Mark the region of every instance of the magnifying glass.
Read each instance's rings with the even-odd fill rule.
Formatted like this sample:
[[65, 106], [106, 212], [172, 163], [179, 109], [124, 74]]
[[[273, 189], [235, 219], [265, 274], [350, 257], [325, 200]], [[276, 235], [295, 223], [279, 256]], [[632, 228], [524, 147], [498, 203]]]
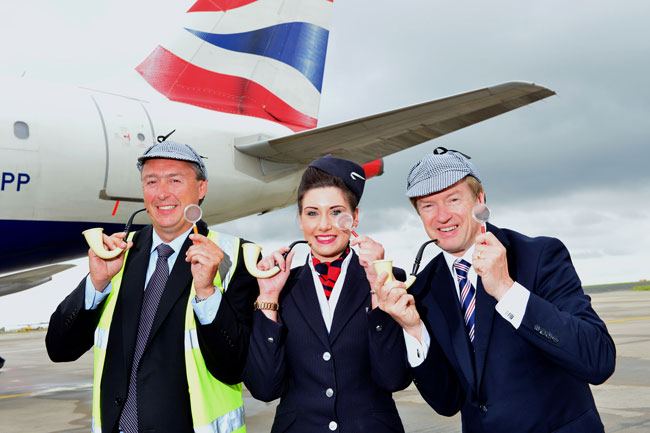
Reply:
[[[472, 210], [472, 216], [474, 220], [481, 224], [481, 234], [485, 234], [486, 231], [485, 224], [489, 219], [491, 211], [488, 206], [483, 203], [478, 203]], [[486, 245], [486, 241], [481, 244]]]
[[194, 234], [198, 234], [198, 230], [196, 224], [202, 217], [202, 209], [198, 205], [194, 204], [189, 204], [191, 205], [186, 206], [184, 210], [184, 218], [189, 222], [193, 224]]
[[489, 219], [491, 212], [488, 206], [483, 203], [478, 203], [472, 210], [472, 216], [474, 220], [481, 224], [481, 233], [484, 234], [485, 232], [485, 224]]
[[345, 212], [341, 212], [337, 217], [334, 223], [335, 227], [343, 231], [349, 231], [354, 237], [358, 237], [358, 234], [352, 229], [354, 222], [353, 216], [350, 214]]

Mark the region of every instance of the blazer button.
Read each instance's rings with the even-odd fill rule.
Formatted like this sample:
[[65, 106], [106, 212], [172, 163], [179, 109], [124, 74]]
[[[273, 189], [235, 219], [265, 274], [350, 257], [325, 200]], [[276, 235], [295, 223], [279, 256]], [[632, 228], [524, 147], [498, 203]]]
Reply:
[[376, 331], [378, 331], [378, 332], [383, 330], [383, 326], [381, 325], [377, 325], [376, 327]]
[[329, 424], [329, 428], [331, 431], [335, 431], [337, 429], [338, 425], [335, 421], [331, 421]]
[[331, 398], [334, 394], [334, 392], [332, 388], [328, 388], [325, 393], [328, 398]]
[[274, 338], [272, 337], [268, 337], [267, 340], [269, 343], [274, 343]]
[[114, 400], [115, 405], [118, 406], [122, 405], [123, 401], [122, 397], [116, 396]]
[[540, 325], [536, 324], [537, 325], [534, 325], [533, 329], [535, 330], [533, 331], [539, 332], [541, 328], [540, 329]]
[[479, 408], [481, 412], [481, 413], [486, 414], [488, 411], [488, 409], [486, 405], [480, 405]]
[[329, 361], [331, 359], [331, 355], [329, 351], [328, 353], [327, 351], [323, 353], [322, 357], [324, 361]]

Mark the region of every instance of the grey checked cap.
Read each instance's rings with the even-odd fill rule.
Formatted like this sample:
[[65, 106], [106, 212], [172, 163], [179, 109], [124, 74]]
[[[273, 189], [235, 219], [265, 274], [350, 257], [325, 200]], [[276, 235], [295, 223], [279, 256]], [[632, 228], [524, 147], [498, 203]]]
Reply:
[[470, 157], [460, 152], [453, 150], [448, 150], [443, 147], [438, 147], [430, 154], [428, 154], [413, 167], [410, 171], [407, 178], [406, 195], [409, 197], [420, 197], [439, 192], [451, 186], [469, 175], [473, 176], [480, 182], [479, 174], [473, 164], [469, 161]]
[[137, 167], [141, 173], [146, 160], [155, 158], [170, 159], [192, 162], [198, 164], [206, 180], [207, 180], [208, 176], [207, 170], [203, 162], [202, 158], [193, 148], [188, 145], [174, 141], [162, 141], [151, 146], [138, 158]]

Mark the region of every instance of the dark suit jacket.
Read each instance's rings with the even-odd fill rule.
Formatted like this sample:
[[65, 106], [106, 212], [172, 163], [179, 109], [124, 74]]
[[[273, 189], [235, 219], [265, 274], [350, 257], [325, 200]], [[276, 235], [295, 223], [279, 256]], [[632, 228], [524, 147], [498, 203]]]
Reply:
[[[184, 320], [192, 279], [190, 264], [184, 260], [186, 251], [192, 243], [188, 238], [184, 243], [170, 275], [156, 314], [147, 346], [140, 362], [138, 376], [138, 402], [140, 430], [150, 432], [193, 432], [184, 357]], [[122, 283], [111, 326], [101, 387], [101, 410], [103, 431], [109, 432], [116, 431], [120, 414], [127, 395], [128, 385], [152, 240], [152, 225], [135, 234], [134, 244], [128, 255]], [[238, 260], [234, 275], [221, 303], [213, 323], [203, 326], [195, 316], [201, 350], [209, 370], [220, 381], [230, 384], [241, 382], [244, 363], [246, 358], [252, 318], [252, 305], [257, 295], [257, 282], [246, 271], [242, 260]], [[93, 335], [101, 313], [101, 306], [93, 312], [84, 308], [85, 279], [58, 307], [51, 317], [46, 339], [48, 354], [54, 362], [76, 360], [93, 346]], [[201, 234], [207, 235], [207, 226], [201, 221], [198, 226]]]
[[605, 325], [591, 307], [589, 296], [585, 295], [566, 248], [559, 240], [545, 237], [529, 238], [513, 231], [488, 225], [488, 230], [493, 233], [506, 248], [510, 277], [531, 292], [524, 317], [518, 330], [495, 311], [496, 300], [486, 293], [479, 276], [475, 314], [475, 352], [468, 338], [451, 274], [441, 254], [434, 258], [422, 272], [410, 290], [415, 297], [419, 312], [432, 338], [429, 352], [423, 364], [411, 370], [416, 384], [425, 400], [440, 414], [451, 416], [461, 410], [464, 432], [558, 432], [603, 432], [603, 427], [588, 384], [601, 384], [613, 373], [615, 365], [615, 347]]
[[336, 422], [339, 432], [361, 433], [404, 432], [391, 393], [406, 388], [410, 382], [401, 327], [380, 309], [371, 310], [370, 287], [364, 271], [354, 251], [336, 308], [329, 336], [320, 309], [309, 265], [293, 269], [280, 295], [279, 323], [270, 320], [259, 310], [254, 315], [250, 351], [243, 382], [255, 398], [265, 401], [281, 398], [275, 417], [272, 432], [290, 432], [303, 433], [329, 430], [330, 422]]

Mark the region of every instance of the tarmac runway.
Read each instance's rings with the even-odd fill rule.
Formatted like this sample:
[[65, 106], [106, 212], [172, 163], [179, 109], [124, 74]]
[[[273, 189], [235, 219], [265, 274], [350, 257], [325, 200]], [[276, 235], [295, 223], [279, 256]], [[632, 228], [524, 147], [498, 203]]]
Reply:
[[[74, 363], [55, 364], [48, 360], [44, 345], [44, 330], [20, 333], [0, 334], [0, 354], [7, 360], [0, 372], [0, 433], [90, 432], [92, 373], [92, 353], [88, 353]], [[592, 387], [598, 408], [607, 432], [645, 433], [650, 431], [650, 291], [618, 290], [592, 294], [594, 308], [607, 325], [617, 347], [617, 366], [614, 375], [603, 385]], [[459, 415], [449, 418], [437, 415], [421, 398], [413, 386], [394, 395], [407, 433], [448, 433], [461, 431]], [[269, 432], [277, 402], [268, 404], [254, 400], [245, 390], [244, 398], [248, 433]]]

